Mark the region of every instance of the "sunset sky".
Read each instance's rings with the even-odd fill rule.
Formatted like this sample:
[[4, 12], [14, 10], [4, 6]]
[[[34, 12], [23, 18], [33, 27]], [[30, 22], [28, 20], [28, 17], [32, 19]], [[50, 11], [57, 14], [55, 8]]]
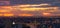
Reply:
[[59, 7], [60, 9], [60, 4], [59, 0], [0, 0], [0, 16], [59, 16], [60, 14], [60, 10]]

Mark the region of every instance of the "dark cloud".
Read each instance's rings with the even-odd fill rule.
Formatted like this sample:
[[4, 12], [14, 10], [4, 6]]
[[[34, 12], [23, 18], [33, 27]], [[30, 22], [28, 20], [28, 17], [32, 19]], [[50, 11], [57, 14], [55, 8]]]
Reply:
[[9, 5], [11, 3], [8, 1], [0, 1], [0, 6]]
[[5, 6], [10, 5], [10, 0], [0, 0], [0, 6]]
[[11, 1], [9, 0], [0, 0], [1, 1]]
[[60, 1], [58, 0], [10, 0], [10, 4], [13, 5], [24, 4], [36, 4], [45, 3], [49, 3], [53, 6], [60, 6]]
[[12, 4], [35, 4], [46, 3], [58, 2], [60, 1], [58, 0], [10, 0]]
[[51, 6], [56, 6], [60, 7], [60, 2], [55, 2], [51, 3]]

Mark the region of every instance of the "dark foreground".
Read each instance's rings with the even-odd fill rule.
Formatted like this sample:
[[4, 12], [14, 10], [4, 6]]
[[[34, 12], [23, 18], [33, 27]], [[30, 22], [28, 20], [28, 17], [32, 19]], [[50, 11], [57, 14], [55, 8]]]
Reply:
[[[60, 28], [60, 17], [0, 17], [0, 28], [34, 28], [35, 27], [35, 28]], [[29, 26], [32, 25], [33, 27]], [[29, 24], [28, 26], [27, 24]], [[15, 22], [13, 23], [13, 22]], [[15, 23], [15, 24], [14, 23]]]

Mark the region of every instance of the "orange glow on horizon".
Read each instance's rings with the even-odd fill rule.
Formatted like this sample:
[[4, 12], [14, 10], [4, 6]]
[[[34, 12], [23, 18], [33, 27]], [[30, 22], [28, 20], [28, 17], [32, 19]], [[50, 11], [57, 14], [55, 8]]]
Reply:
[[0, 10], [0, 12], [12, 12], [9, 10]]
[[[53, 7], [48, 4], [31, 4], [31, 5], [28, 4], [28, 5], [16, 5], [16, 6], [0, 6], [0, 13], [2, 13], [2, 14], [0, 14], [0, 16], [35, 16], [36, 15], [36, 16], [39, 16], [41, 14], [42, 16], [53, 16], [54, 14], [53, 15], [50, 13], [49, 12], [52, 12], [52, 13], [58, 12], [58, 7], [55, 6], [55, 7]], [[44, 13], [44, 12], [47, 12], [47, 13]], [[48, 8], [47, 5], [49, 6]], [[40, 5], [41, 7], [39, 7]], [[26, 13], [28, 13], [27, 15]], [[42, 7], [43, 6], [43, 7]], [[46, 6], [46, 7], [45, 6]], [[30, 13], [29, 13], [30, 12]], [[35, 13], [36, 12], [36, 13]], [[38, 12], [38, 13], [37, 12]], [[41, 12], [41, 13], [40, 12]], [[37, 13], [37, 14], [36, 13]], [[58, 16], [59, 16], [59, 15]]]
[[43, 16], [51, 16], [51, 13], [43, 13]]
[[33, 14], [19, 14], [19, 16], [33, 16]]
[[14, 16], [14, 14], [3, 14], [3, 16]]
[[10, 13], [12, 14], [0, 14], [0, 16], [4, 16], [9, 17], [10, 16], [14, 16], [14, 14]]
[[53, 11], [58, 9], [58, 7], [21, 7], [23, 8], [18, 8], [22, 11], [44, 11], [49, 10], [47, 11], [52, 10]]
[[0, 16], [3, 16], [3, 14], [0, 14]]
[[7, 10], [11, 9], [11, 6], [0, 6], [0, 9], [9, 9]]
[[43, 10], [47, 10], [49, 8], [21, 8], [21, 11], [36, 11]]
[[[0, 14], [0, 16], [4, 16], [9, 17], [10, 16], [14, 16], [14, 14], [10, 13], [12, 14], [8, 14], [4, 13], [6, 14]], [[19, 14], [16, 16], [26, 16], [24, 17], [29, 16], [33, 16], [33, 14]]]
[[0, 6], [0, 8], [10, 8], [12, 6]]

